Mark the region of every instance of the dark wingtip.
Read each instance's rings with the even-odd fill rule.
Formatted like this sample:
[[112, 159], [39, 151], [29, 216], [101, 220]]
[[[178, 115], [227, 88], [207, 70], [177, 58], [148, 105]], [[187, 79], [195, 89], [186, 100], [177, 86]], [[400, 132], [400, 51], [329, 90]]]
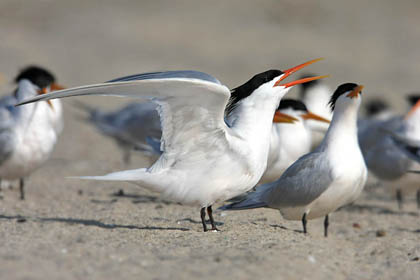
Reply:
[[27, 104], [35, 102], [41, 100], [41, 98], [37, 98], [33, 99], [25, 100], [14, 105], [16, 107]]

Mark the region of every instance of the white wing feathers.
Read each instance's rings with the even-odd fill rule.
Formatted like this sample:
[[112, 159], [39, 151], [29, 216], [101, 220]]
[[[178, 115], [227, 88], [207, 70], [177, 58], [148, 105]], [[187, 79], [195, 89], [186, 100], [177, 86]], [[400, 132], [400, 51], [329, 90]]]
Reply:
[[92, 95], [117, 96], [152, 99], [160, 105], [158, 110], [160, 114], [162, 127], [162, 146], [164, 153], [154, 167], [160, 169], [172, 164], [182, 155], [183, 160], [202, 158], [202, 154], [206, 147], [219, 140], [226, 140], [226, 125], [224, 121], [224, 111], [230, 96], [230, 90], [225, 86], [204, 80], [184, 78], [170, 78], [166, 79], [139, 80], [123, 82], [113, 82], [79, 87], [63, 90], [41, 95], [23, 102], [20, 105], [37, 101], [74, 96]]

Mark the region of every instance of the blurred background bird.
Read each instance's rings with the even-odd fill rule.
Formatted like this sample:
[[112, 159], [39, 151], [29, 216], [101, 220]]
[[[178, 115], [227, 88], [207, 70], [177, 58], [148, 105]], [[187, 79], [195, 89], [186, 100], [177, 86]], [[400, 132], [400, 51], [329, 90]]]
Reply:
[[[267, 168], [259, 183], [265, 183], [272, 182], [278, 179], [287, 168], [301, 156], [310, 152], [312, 145], [312, 131], [307, 122], [319, 122], [329, 124], [330, 121], [309, 111], [303, 102], [295, 99], [283, 99], [280, 103], [275, 114], [274, 119], [271, 136], [269, 156], [267, 163]], [[289, 120], [283, 117], [290, 116], [295, 119]]]
[[[329, 100], [330, 101], [333, 91], [326, 83], [320, 80], [316, 80], [309, 83], [304, 84], [300, 85], [300, 100], [305, 104], [309, 111], [320, 116], [329, 121], [331, 121], [333, 113], [328, 105]], [[322, 141], [329, 126], [329, 123], [312, 120], [307, 120], [306, 125], [310, 128], [311, 134], [311, 150], [315, 149]], [[302, 76], [304, 78], [313, 74], [306, 74]]]
[[42, 166], [49, 158], [57, 141], [58, 136], [61, 132], [63, 128], [62, 109], [60, 100], [56, 100], [32, 104], [27, 107], [15, 107], [14, 105], [28, 98], [55, 90], [63, 89], [61, 85], [56, 84], [54, 76], [46, 69], [36, 66], [29, 66], [20, 72], [15, 79], [17, 87], [13, 93], [3, 97], [0, 101], [0, 180], [19, 180], [20, 192], [20, 197], [23, 201], [25, 197], [24, 187], [25, 183], [25, 178], [38, 168]]
[[361, 148], [363, 154], [367, 165], [372, 174], [380, 180], [384, 185], [384, 187], [393, 189], [400, 209], [403, 207], [403, 197], [404, 193], [408, 193], [417, 192], [417, 203], [420, 209], [420, 201], [419, 197], [420, 183], [417, 174], [406, 173], [410, 170], [420, 169], [420, 165], [409, 156], [410, 150], [404, 151], [404, 147], [410, 146], [410, 142], [420, 141], [420, 105], [419, 98], [414, 96], [409, 96], [410, 110], [403, 116], [386, 112], [380, 117], [374, 117], [361, 123], [358, 135]]

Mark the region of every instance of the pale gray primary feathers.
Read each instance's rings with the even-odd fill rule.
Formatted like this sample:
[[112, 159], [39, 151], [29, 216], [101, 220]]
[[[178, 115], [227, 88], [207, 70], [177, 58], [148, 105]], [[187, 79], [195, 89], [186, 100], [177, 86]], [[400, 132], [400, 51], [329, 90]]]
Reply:
[[189, 158], [193, 158], [195, 149], [202, 156], [205, 147], [208, 143], [209, 135], [224, 134], [227, 127], [224, 121], [224, 111], [230, 96], [230, 90], [225, 86], [204, 80], [185, 78], [167, 78], [163, 79], [157, 79], [139, 80], [107, 83], [77, 87], [70, 89], [58, 91], [52, 93], [40, 95], [22, 103], [19, 105], [41, 100], [47, 100], [53, 98], [61, 98], [71, 96], [98, 95], [111, 96], [122, 96], [143, 99], [151, 99], [155, 101], [160, 105], [159, 112], [161, 116], [162, 132], [162, 150], [166, 152], [165, 157], [161, 162], [176, 157], [177, 154], [184, 154], [188, 151]]
[[179, 78], [196, 79], [211, 82], [218, 84], [221, 84], [219, 80], [209, 74], [198, 71], [188, 70], [181, 70], [177, 71], [171, 71], [153, 72], [138, 74], [131, 75], [115, 79], [108, 81], [109, 82], [115, 82], [128, 81], [141, 80], [160, 79], [175, 78]]

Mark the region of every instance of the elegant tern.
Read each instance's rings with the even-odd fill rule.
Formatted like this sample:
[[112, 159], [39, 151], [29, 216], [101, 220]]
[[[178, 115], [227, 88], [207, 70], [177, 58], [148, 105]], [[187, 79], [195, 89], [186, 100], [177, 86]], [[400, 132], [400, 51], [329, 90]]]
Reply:
[[[418, 101], [405, 116], [397, 116], [384, 120], [378, 120], [363, 128], [359, 133], [359, 140], [366, 163], [371, 173], [381, 180], [387, 185], [391, 185], [395, 190], [399, 208], [402, 209], [403, 205], [403, 193], [407, 193], [415, 191], [420, 192], [420, 187], [417, 175], [406, 173], [410, 170], [420, 169], [420, 164], [415, 161], [416, 146], [420, 140], [420, 101]], [[409, 99], [414, 102], [414, 98]], [[420, 205], [420, 200], [417, 204]]]
[[85, 111], [88, 115], [86, 120], [94, 126], [102, 134], [113, 139], [121, 150], [123, 154], [123, 160], [125, 164], [130, 164], [131, 154], [133, 150], [138, 150], [146, 154], [151, 155], [157, 153], [150, 144], [151, 140], [159, 141], [161, 134], [160, 119], [157, 110], [157, 104], [151, 102], [131, 103], [115, 111], [105, 112], [99, 109], [80, 102], [75, 102], [77, 106]]
[[295, 85], [324, 77], [313, 77], [285, 83], [283, 80], [300, 69], [319, 60], [319, 58], [284, 71], [270, 70], [256, 75], [244, 84], [230, 91], [226, 86], [197, 78], [187, 78], [169, 74], [166, 78], [154, 79], [136, 80], [134, 75], [128, 82], [123, 78], [107, 83], [84, 86], [56, 92], [30, 99], [19, 104], [62, 97], [88, 95], [101, 95], [151, 98], [160, 105], [158, 109], [161, 118], [162, 134], [161, 143], [162, 153], [158, 160], [150, 167], [111, 173], [103, 176], [90, 176], [81, 178], [93, 180], [116, 181], [127, 181], [148, 189], [162, 193], [165, 197], [184, 204], [201, 206], [200, 215], [204, 231], [208, 231], [205, 220], [207, 210], [213, 230], [217, 230], [212, 214], [212, 205], [217, 202], [226, 200], [245, 192], [256, 185], [266, 168], [273, 117], [282, 97]]
[[251, 193], [242, 201], [221, 207], [225, 210], [239, 210], [266, 207], [280, 210], [283, 217], [290, 220], [301, 220], [303, 224], [303, 232], [306, 233], [306, 226], [307, 220], [325, 216], [324, 225], [324, 235], [328, 236], [328, 215], [340, 207], [355, 201], [362, 191], [367, 178], [367, 170], [357, 141], [357, 116], [361, 101], [361, 91], [363, 86], [352, 83], [347, 83], [339, 86], [331, 98], [330, 103], [334, 113], [331, 123], [324, 139], [315, 151], [303, 156], [290, 166], [277, 181], [259, 186], [256, 191]]
[[52, 90], [64, 89], [55, 82], [55, 77], [48, 71], [42, 68], [34, 66], [30, 66], [23, 70], [16, 78], [17, 88], [13, 94], [2, 98], [0, 101], [0, 179], [9, 180], [14, 180], [19, 179], [20, 183], [20, 198], [23, 200], [25, 196], [24, 189], [24, 179], [43, 164], [50, 156], [57, 140], [58, 135], [61, 131], [63, 127], [61, 102], [58, 100], [49, 101], [22, 107], [15, 107], [14, 105], [28, 98], [46, 93]]

